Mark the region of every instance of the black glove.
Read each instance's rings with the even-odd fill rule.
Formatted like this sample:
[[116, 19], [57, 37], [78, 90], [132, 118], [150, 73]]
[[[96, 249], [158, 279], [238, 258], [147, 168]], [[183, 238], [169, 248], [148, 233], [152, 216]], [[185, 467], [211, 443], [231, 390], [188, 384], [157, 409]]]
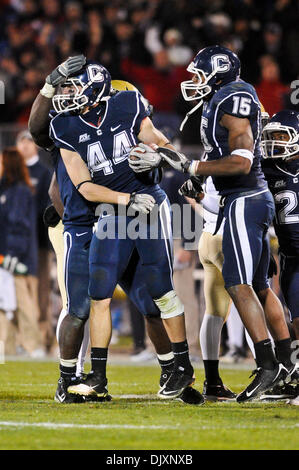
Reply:
[[83, 54], [71, 57], [70, 57], [56, 68], [48, 75], [46, 79], [46, 83], [50, 84], [55, 88], [59, 85], [64, 82], [66, 78], [75, 73], [79, 71], [86, 64], [86, 58]]
[[277, 267], [277, 264], [275, 259], [272, 253], [270, 253], [270, 258], [268, 270], [268, 278], [272, 278], [275, 274], [276, 276], [278, 271]]
[[203, 191], [202, 185], [203, 181], [203, 177], [199, 176], [192, 176], [191, 178], [184, 182], [184, 184], [180, 187], [178, 191], [180, 195], [195, 199], [197, 201], [195, 202], [200, 202], [202, 198], [200, 195]]
[[52, 204], [46, 208], [43, 214], [43, 221], [46, 227], [56, 227], [61, 219], [55, 208], [53, 204]]

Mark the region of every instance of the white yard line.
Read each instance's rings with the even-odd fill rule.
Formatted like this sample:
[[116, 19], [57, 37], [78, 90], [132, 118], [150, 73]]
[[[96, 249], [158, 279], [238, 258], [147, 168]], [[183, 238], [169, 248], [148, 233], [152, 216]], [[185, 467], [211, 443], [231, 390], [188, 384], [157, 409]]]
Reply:
[[[66, 423], [36, 422], [28, 423], [30, 422], [7, 421], [0, 421], [0, 429], [11, 428], [25, 428], [29, 427], [59, 430], [60, 429], [81, 429], [104, 430], [108, 429], [141, 430], [176, 430], [180, 429], [180, 423], [176, 426], [166, 425], [142, 425], [120, 424], [80, 424]], [[284, 424], [275, 426], [271, 425], [243, 425], [237, 424], [224, 427], [227, 430], [239, 430], [243, 429], [246, 430], [253, 429], [251, 430], [268, 429], [294, 429], [299, 427], [299, 422], [294, 424]], [[198, 430], [212, 430], [223, 429], [223, 426], [203, 425], [197, 425], [191, 428]]]
[[119, 429], [154, 430], [163, 429], [161, 430], [169, 429], [173, 430], [179, 428], [179, 426], [157, 425], [141, 425], [119, 424], [84, 424], [62, 423], [40, 422], [34, 422], [30, 423], [26, 422], [10, 421], [0, 421], [0, 428], [15, 427], [19, 428], [30, 427], [53, 429], [57, 430], [70, 428], [71, 429], [96, 429], [100, 430], [111, 429]]

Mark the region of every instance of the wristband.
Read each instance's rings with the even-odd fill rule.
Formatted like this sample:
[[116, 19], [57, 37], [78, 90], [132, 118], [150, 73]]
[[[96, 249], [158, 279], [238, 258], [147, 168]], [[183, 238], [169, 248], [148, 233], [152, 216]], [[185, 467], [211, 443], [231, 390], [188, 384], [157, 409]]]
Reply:
[[40, 94], [45, 97], [49, 99], [52, 99], [55, 93], [55, 88], [50, 84], [46, 82], [45, 83], [43, 87], [40, 91]]
[[190, 165], [188, 169], [188, 173], [189, 172], [191, 176], [195, 176], [198, 168], [199, 161], [195, 160], [192, 160]]
[[250, 150], [244, 149], [238, 149], [231, 152], [231, 155], [236, 155], [249, 159], [251, 163], [252, 164], [254, 156], [252, 152]]

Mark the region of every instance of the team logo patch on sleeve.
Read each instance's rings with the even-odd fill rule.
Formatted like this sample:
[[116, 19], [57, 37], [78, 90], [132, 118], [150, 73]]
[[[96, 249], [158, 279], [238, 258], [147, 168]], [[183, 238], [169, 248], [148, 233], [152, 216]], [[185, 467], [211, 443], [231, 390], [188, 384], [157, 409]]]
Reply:
[[279, 180], [275, 182], [274, 188], [278, 188], [285, 187], [286, 185], [286, 181], [284, 180]]
[[85, 142], [89, 140], [91, 139], [89, 138], [91, 138], [89, 134], [86, 133], [79, 136], [79, 143]]

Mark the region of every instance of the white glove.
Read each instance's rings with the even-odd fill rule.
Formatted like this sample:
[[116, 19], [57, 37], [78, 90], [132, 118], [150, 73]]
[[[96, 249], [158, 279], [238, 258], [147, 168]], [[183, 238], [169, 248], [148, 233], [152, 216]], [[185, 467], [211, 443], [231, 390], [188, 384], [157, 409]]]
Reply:
[[169, 163], [170, 166], [177, 170], [185, 173], [189, 172], [192, 175], [194, 175], [194, 167], [197, 163], [192, 160], [188, 160], [186, 156], [184, 154], [172, 149], [167, 149], [163, 147], [157, 147], [156, 151], [162, 158], [164, 160]]
[[133, 193], [130, 195], [130, 199], [128, 205], [127, 204], [128, 209], [131, 208], [135, 211], [140, 212], [144, 214], [147, 214], [152, 211], [153, 208], [155, 204], [155, 200], [152, 195], [141, 193]]
[[[141, 143], [135, 147], [131, 150], [130, 155], [128, 162], [130, 167], [134, 172], [139, 173], [146, 171], [149, 171], [153, 169], [158, 167], [162, 159], [160, 155], [148, 145]], [[131, 159], [131, 156], [136, 157], [136, 160]]]

